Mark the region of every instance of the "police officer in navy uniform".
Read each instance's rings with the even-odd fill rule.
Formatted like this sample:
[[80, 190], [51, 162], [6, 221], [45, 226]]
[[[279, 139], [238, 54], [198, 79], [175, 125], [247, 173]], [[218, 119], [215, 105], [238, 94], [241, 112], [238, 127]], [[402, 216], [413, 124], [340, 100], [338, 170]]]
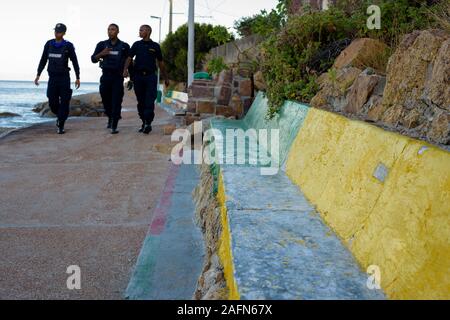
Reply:
[[58, 117], [57, 124], [59, 134], [65, 134], [64, 126], [69, 114], [72, 95], [70, 75], [70, 69], [68, 66], [68, 59], [72, 61], [73, 66], [76, 76], [76, 89], [80, 88], [80, 70], [77, 57], [75, 51], [74, 45], [64, 39], [67, 28], [64, 24], [58, 23], [55, 28], [55, 39], [48, 41], [45, 45], [43, 53], [38, 67], [37, 76], [34, 83], [38, 86], [40, 77], [48, 61], [48, 69], [49, 79], [47, 91], [47, 96], [49, 100], [49, 105], [52, 111]]
[[103, 73], [100, 82], [100, 92], [105, 110], [105, 112], [108, 117], [108, 129], [112, 129], [111, 133], [115, 134], [119, 133], [117, 129], [119, 120], [121, 119], [121, 113], [124, 94], [124, 81], [123, 72], [126, 61], [129, 55], [130, 47], [128, 44], [118, 39], [119, 30], [119, 26], [115, 24], [111, 24], [108, 28], [108, 40], [98, 43], [91, 59], [93, 63], [100, 63]]
[[126, 79], [129, 75], [128, 68], [135, 57], [134, 66], [134, 86], [135, 92], [138, 102], [138, 109], [139, 115], [142, 121], [142, 127], [140, 131], [148, 135], [152, 130], [152, 123], [155, 117], [155, 101], [157, 97], [157, 63], [165, 80], [166, 86], [170, 85], [168, 79], [164, 64], [160, 46], [158, 43], [153, 42], [150, 38], [152, 31], [151, 27], [147, 25], [142, 25], [139, 32], [142, 40], [134, 43], [132, 47], [124, 68], [124, 76]]

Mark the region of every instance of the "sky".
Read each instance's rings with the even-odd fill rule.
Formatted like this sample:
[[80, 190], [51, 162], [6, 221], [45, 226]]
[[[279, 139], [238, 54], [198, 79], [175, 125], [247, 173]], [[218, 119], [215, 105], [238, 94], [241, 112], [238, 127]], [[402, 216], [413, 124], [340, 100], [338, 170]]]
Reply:
[[[112, 22], [118, 24], [121, 31], [118, 37], [130, 44], [138, 40], [138, 30], [141, 24], [150, 24], [153, 29], [152, 40], [159, 41], [159, 20], [149, 18], [153, 16], [162, 16], [162, 40], [167, 35], [169, 26], [169, 0], [134, 0], [130, 1], [104, 0], [85, 0], [71, 1], [41, 0], [37, 1], [23, 0], [12, 1], [1, 1], [0, 8], [0, 37], [2, 41], [0, 53], [0, 80], [34, 80], [37, 67], [45, 42], [54, 37], [53, 30], [55, 24], [61, 22], [67, 25], [68, 29], [65, 39], [74, 43], [80, 64], [82, 82], [98, 82], [101, 72], [97, 65], [92, 64], [90, 58], [98, 42], [107, 39], [107, 27]], [[263, 9], [273, 9], [279, 0], [260, 0], [256, 1], [230, 0], [195, 0], [196, 22], [203, 23], [220, 24], [232, 28], [233, 22], [241, 17], [252, 15]], [[179, 14], [174, 15], [174, 29], [187, 22], [188, 0], [174, 0], [174, 12]], [[46, 81], [48, 77], [45, 71], [40, 79]], [[71, 74], [73, 80], [74, 76], [73, 70]]]

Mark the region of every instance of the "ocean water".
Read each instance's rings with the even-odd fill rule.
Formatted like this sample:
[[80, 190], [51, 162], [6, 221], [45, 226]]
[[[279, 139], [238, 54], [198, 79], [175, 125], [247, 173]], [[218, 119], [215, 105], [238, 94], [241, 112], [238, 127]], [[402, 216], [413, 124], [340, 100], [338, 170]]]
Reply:
[[[42, 118], [32, 110], [36, 104], [47, 101], [46, 93], [47, 89], [47, 82], [41, 82], [39, 87], [36, 87], [32, 81], [0, 81], [0, 113], [5, 112], [10, 112], [21, 115], [21, 117], [3, 118], [0, 117], [0, 127], [7, 128], [16, 128], [25, 127], [33, 124], [51, 121], [54, 119]], [[73, 95], [74, 96], [82, 94], [98, 92], [98, 83], [82, 83], [79, 90], [75, 90], [72, 83]]]

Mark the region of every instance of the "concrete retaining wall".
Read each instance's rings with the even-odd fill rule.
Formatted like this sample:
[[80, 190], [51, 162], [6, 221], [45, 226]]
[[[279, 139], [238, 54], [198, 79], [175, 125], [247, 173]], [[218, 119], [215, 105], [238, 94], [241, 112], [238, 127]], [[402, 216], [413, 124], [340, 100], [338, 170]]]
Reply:
[[[233, 43], [228, 43], [224, 45], [211, 49], [209, 55], [214, 58], [221, 57], [223, 58], [225, 63], [230, 65], [238, 62], [240, 58], [240, 52], [248, 51], [249, 56], [255, 56], [255, 58], [258, 53], [257, 46], [263, 40], [261, 36], [257, 35], [253, 35], [242, 39], [237, 40]], [[238, 51], [237, 46], [239, 49]]]
[[[250, 129], [280, 128], [281, 146], [281, 158], [287, 158], [286, 174], [301, 190], [312, 204], [316, 206], [323, 220], [341, 239], [357, 260], [364, 271], [370, 266], [377, 266], [381, 273], [381, 286], [390, 299], [450, 299], [450, 293], [450, 216], [450, 153], [426, 143], [380, 129], [363, 122], [354, 121], [335, 114], [290, 102], [286, 103], [280, 118], [268, 122], [264, 119], [268, 103], [260, 94], [244, 121], [214, 121], [212, 126], [219, 129], [233, 127]], [[217, 174], [218, 186], [217, 198], [220, 205], [223, 231], [220, 242], [220, 256], [231, 299], [240, 299], [240, 292], [236, 282], [235, 258], [233, 254], [233, 231], [230, 227], [227, 205], [230, 190], [227, 191], [220, 169]]]
[[374, 265], [380, 267], [382, 286], [388, 296], [394, 299], [446, 299], [450, 298], [450, 218], [450, 153], [427, 144], [356, 121], [323, 111], [311, 109], [290, 152], [287, 167], [287, 174], [302, 190], [319, 211], [324, 219], [342, 239], [363, 267]]

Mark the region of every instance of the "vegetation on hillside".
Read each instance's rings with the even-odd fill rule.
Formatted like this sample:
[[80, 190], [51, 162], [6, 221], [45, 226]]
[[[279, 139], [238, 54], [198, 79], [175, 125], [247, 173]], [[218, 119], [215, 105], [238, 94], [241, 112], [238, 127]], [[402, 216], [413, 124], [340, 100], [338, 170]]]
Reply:
[[[316, 80], [319, 75], [330, 68], [341, 51], [354, 39], [360, 37], [368, 37], [378, 39], [393, 48], [397, 46], [403, 35], [416, 30], [445, 25], [445, 16], [442, 12], [444, 5], [438, 1], [422, 0], [398, 0], [394, 1], [386, 0], [370, 1], [340, 0], [338, 4], [326, 11], [316, 12], [305, 8], [304, 14], [291, 16], [274, 32], [273, 25], [268, 24], [266, 38], [261, 47], [262, 53], [260, 68], [263, 72], [268, 88], [266, 94], [269, 100], [270, 110], [269, 118], [275, 116], [285, 100], [294, 100], [309, 103], [319, 89]], [[381, 10], [381, 30], [369, 30], [367, 26], [367, 7], [372, 4], [378, 4]], [[287, 11], [278, 11], [279, 15], [285, 15]], [[286, 0], [281, 0], [280, 4], [285, 5]], [[258, 33], [266, 34], [258, 29]], [[257, 26], [263, 25], [258, 22]]]
[[[187, 78], [188, 30], [188, 25], [183, 25], [173, 33], [168, 35], [167, 37], [161, 45], [162, 50], [165, 60], [167, 71], [171, 80], [179, 82], [185, 82]], [[211, 35], [212, 32], [225, 35], [230, 40], [234, 39], [225, 27], [221, 26], [215, 26], [208, 24], [195, 24], [195, 66], [196, 70], [201, 69], [204, 58], [209, 53], [211, 49], [222, 44], [213, 37]]]

